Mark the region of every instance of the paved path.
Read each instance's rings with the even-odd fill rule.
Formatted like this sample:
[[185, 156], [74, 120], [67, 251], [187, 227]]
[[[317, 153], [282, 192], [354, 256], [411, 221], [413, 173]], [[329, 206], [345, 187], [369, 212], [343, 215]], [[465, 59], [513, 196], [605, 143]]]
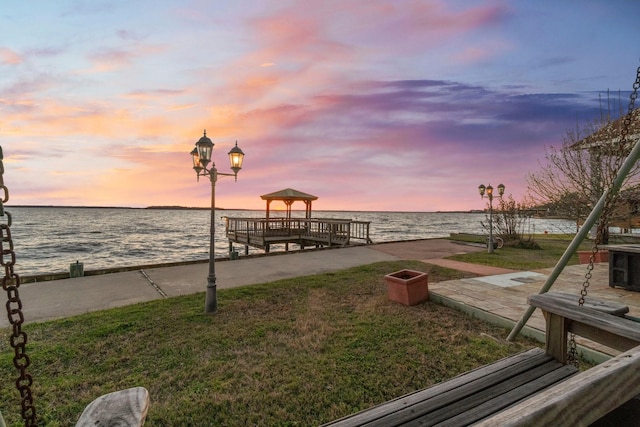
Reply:
[[[179, 266], [163, 267], [34, 283], [23, 283], [19, 290], [23, 305], [23, 312], [27, 322], [40, 321], [62, 318], [97, 310], [110, 308], [157, 299], [205, 291], [208, 272], [208, 262]], [[481, 250], [473, 246], [457, 244], [445, 239], [431, 239], [406, 242], [321, 250], [308, 250], [299, 252], [272, 254], [268, 256], [245, 257], [232, 261], [216, 261], [217, 288], [222, 289], [272, 281], [280, 279], [329, 272], [380, 261], [410, 259], [434, 258]], [[9, 326], [8, 318], [0, 315], [0, 327]]]

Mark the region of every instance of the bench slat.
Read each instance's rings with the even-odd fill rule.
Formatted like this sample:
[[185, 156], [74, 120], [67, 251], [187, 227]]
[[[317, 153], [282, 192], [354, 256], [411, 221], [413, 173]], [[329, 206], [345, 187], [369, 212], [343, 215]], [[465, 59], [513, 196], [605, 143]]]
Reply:
[[588, 426], [640, 393], [640, 346], [639, 346], [557, 384], [479, 423], [476, 427], [490, 427], [559, 426]]
[[459, 375], [445, 382], [439, 383], [425, 389], [419, 390], [356, 413], [323, 425], [323, 426], [346, 427], [353, 427], [360, 426], [370, 423], [387, 414], [402, 410], [415, 404], [464, 385], [477, 380], [512, 365], [526, 362], [531, 363], [531, 359], [536, 359], [538, 364], [548, 359], [544, 351], [538, 348], [536, 348], [499, 360], [489, 365], [483, 366]]
[[521, 363], [504, 369], [477, 380], [464, 386], [436, 396], [413, 406], [408, 410], [401, 411], [382, 418], [371, 424], [372, 427], [409, 425], [431, 426], [461, 413], [512, 389], [520, 386], [536, 378], [544, 375], [563, 366], [554, 360], [548, 360], [537, 366], [531, 366]]
[[531, 396], [560, 382], [577, 373], [578, 369], [571, 365], [562, 365], [545, 375], [534, 379], [515, 388], [499, 395], [462, 413], [452, 417], [436, 425], [439, 427], [454, 427], [458, 426], [469, 425], [509, 407]]
[[434, 416], [428, 415], [429, 424], [421, 419], [419, 425], [430, 425], [452, 416], [499, 395], [558, 369], [563, 369], [562, 365], [538, 348], [534, 348], [460, 375], [450, 380], [401, 397], [325, 425], [336, 427], [349, 427], [362, 426], [375, 427], [404, 425], [425, 414], [437, 414]]
[[[500, 382], [480, 391], [469, 394], [461, 399], [451, 398], [446, 406], [436, 410], [425, 411], [420, 417], [397, 424], [404, 426], [434, 426], [458, 416], [467, 422], [477, 421], [502, 408], [496, 407], [490, 408], [488, 414], [482, 415], [476, 414], [472, 420], [473, 409], [487, 402], [498, 399], [502, 402], [501, 407], [507, 407], [521, 399], [520, 395], [529, 396], [529, 389], [525, 386], [542, 378], [547, 377], [539, 387], [544, 387], [550, 385], [547, 381], [554, 383], [561, 378], [565, 378], [566, 374], [552, 375], [554, 371], [564, 367], [556, 361], [549, 361], [542, 365], [521, 373], [513, 377], [506, 377]], [[512, 392], [520, 387], [525, 387], [518, 393]], [[461, 425], [455, 423], [452, 425]]]

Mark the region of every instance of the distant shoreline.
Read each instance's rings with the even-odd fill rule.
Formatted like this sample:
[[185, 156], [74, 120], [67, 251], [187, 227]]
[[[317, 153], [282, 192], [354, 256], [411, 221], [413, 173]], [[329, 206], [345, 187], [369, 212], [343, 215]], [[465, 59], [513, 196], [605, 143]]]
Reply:
[[[12, 208], [12, 207], [23, 208], [54, 208], [58, 209], [62, 208], [67, 209], [112, 209], [135, 210], [145, 210], [149, 209], [164, 210], [210, 210], [210, 207], [194, 207], [172, 206], [160, 206], [138, 207], [110, 206], [68, 206], [46, 205], [5, 205], [5, 207]], [[216, 210], [252, 210], [250, 209], [228, 209], [219, 207], [215, 207]]]
[[[82, 209], [112, 209], [135, 210], [210, 210], [210, 207], [201, 207], [169, 206], [128, 207], [122, 206], [69, 206], [47, 205], [4, 205], [8, 208], [59, 208]], [[396, 211], [374, 210], [370, 211], [341, 209], [317, 209], [316, 212], [360, 212], [383, 213], [385, 212], [398, 213], [467, 213], [478, 214], [485, 213], [485, 211], [476, 209], [470, 210], [436, 211]], [[215, 207], [216, 210], [251, 211], [265, 211], [262, 209], [232, 208]], [[304, 212], [304, 209], [292, 209], [293, 212]]]

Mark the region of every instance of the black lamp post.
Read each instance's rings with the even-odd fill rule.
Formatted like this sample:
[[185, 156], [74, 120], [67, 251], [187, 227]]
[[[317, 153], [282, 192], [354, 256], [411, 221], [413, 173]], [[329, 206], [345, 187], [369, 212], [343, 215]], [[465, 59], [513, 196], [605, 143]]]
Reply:
[[215, 186], [218, 176], [233, 176], [237, 182], [237, 174], [242, 166], [244, 154], [240, 148], [236, 144], [228, 153], [233, 174], [223, 173], [218, 172], [213, 161], [211, 167], [207, 170], [207, 166], [211, 160], [211, 157], [214, 144], [206, 135], [206, 129], [203, 136], [195, 143], [195, 147], [191, 152], [193, 160], [193, 169], [196, 170], [198, 182], [200, 175], [209, 177], [211, 184], [211, 207], [210, 230], [209, 269], [207, 280], [205, 307], [205, 313], [212, 314], [217, 311], [216, 279], [215, 270]]
[[[493, 198], [493, 187], [490, 185], [485, 187], [482, 183], [478, 188], [480, 194], [483, 199], [486, 191], [490, 206], [489, 225], [489, 232], [488, 253], [493, 254], [494, 252], [493, 227], [493, 218], [492, 220], [493, 212], [492, 204]], [[505, 190], [505, 185], [501, 184], [497, 186], [499, 198], [502, 198]]]

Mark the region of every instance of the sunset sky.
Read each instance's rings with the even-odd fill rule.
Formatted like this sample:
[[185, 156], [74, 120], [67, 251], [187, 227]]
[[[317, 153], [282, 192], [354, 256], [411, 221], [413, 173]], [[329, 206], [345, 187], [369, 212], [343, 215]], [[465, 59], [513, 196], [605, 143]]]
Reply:
[[215, 205], [226, 208], [265, 209], [260, 195], [290, 187], [319, 197], [313, 209], [415, 211], [483, 209], [477, 186], [503, 183], [517, 201], [526, 194], [527, 175], [537, 170], [546, 146], [560, 145], [565, 131], [600, 115], [600, 98], [618, 100], [619, 90], [625, 107], [640, 63], [640, 3], [636, 0], [524, 0], [520, 1], [390, 0], [245, 1], [165, 0], [38, 0], [17, 2], [0, 0], [0, 145], [4, 150], [5, 181], [10, 193], [9, 205], [119, 206], [142, 207], [154, 205], [210, 206], [210, 186], [206, 177], [197, 182], [189, 153], [205, 130], [215, 144], [213, 157], [220, 172], [230, 172], [227, 153], [236, 141], [247, 156], [236, 183], [231, 177], [218, 180]]

